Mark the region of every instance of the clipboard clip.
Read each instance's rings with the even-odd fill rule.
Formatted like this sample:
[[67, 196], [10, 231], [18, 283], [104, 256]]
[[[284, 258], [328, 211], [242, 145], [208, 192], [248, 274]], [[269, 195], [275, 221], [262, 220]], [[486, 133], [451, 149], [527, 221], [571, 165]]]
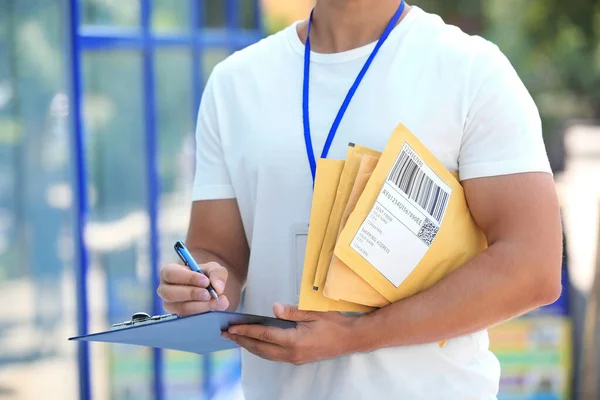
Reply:
[[178, 318], [178, 314], [170, 314], [151, 316], [147, 313], [143, 312], [135, 312], [130, 320], [126, 321], [112, 325], [111, 330], [124, 328], [129, 327], [136, 325], [142, 325], [151, 323], [160, 322], [167, 320]]

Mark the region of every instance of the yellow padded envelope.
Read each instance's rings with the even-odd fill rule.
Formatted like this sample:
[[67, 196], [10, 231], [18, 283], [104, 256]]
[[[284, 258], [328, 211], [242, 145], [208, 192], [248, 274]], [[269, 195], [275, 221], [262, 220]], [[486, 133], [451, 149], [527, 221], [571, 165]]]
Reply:
[[368, 148], [350, 143], [348, 149], [346, 158], [337, 187], [335, 195], [335, 200], [330, 213], [325, 234], [320, 252], [313, 287], [321, 290], [324, 286], [328, 271], [333, 255], [335, 246], [340, 230], [340, 224], [359, 169], [362, 155], [366, 154], [379, 159], [381, 153]]
[[[342, 300], [375, 307], [382, 307], [389, 304], [389, 301], [373, 288], [364, 280], [338, 258], [334, 254], [330, 264], [323, 292], [325, 296], [335, 300]], [[362, 154], [358, 172], [342, 217], [338, 234], [342, 231], [348, 219], [372, 174], [378, 162], [379, 156], [377, 158]]]
[[323, 311], [366, 312], [373, 309], [366, 306], [342, 301], [336, 301], [323, 296], [322, 288], [313, 291], [313, 285], [317, 264], [322, 243], [325, 236], [328, 221], [334, 202], [339, 181], [345, 162], [341, 160], [318, 159], [310, 220], [300, 293], [299, 304], [299, 310]]
[[393, 133], [381, 157], [375, 170], [340, 236], [335, 249], [335, 255], [390, 302], [395, 302], [427, 289], [487, 247], [486, 238], [470, 214], [461, 184], [427, 148], [403, 125], [399, 125]]

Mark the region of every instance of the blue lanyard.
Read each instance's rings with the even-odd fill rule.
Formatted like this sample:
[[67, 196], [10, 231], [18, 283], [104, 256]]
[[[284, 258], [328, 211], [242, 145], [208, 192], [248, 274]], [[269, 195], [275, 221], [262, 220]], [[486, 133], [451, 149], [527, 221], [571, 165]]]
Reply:
[[[348, 92], [345, 99], [340, 108], [330, 130], [321, 154], [321, 158], [326, 158], [338, 128], [350, 102], [374, 58], [385, 41], [398, 22], [405, 8], [405, 1], [402, 0], [399, 7], [387, 26], [372, 52], [359, 73], [355, 81]], [[303, 97], [303, 119], [305, 143], [308, 159], [310, 166], [314, 185], [316, 173], [316, 162], [312, 142], [310, 130], [309, 111], [309, 87], [310, 65], [310, 55], [311, 51], [310, 40], [310, 34], [311, 24], [314, 8], [308, 20], [307, 35], [305, 47], [304, 62]]]

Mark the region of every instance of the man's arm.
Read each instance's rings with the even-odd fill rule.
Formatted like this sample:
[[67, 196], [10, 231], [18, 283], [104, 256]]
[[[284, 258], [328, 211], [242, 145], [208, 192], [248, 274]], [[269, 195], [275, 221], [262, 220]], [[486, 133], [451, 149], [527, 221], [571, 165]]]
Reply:
[[237, 202], [234, 198], [224, 200], [218, 200], [195, 202], [192, 207], [190, 224], [186, 240], [186, 244], [198, 262], [204, 263], [215, 262], [226, 268], [228, 274], [227, 283], [224, 292], [230, 303], [229, 309], [235, 310], [239, 306], [241, 292], [246, 282], [249, 258], [249, 248]]
[[208, 279], [179, 264], [171, 264], [164, 267], [161, 272], [161, 283], [158, 289], [159, 295], [163, 298], [165, 311], [182, 315], [189, 315], [213, 309], [223, 309], [234, 310], [238, 307], [242, 290], [245, 283], [248, 267], [249, 249], [236, 199], [197, 201], [193, 203], [186, 244], [194, 257], [201, 265], [219, 295], [219, 302], [211, 300], [207, 290]]
[[468, 203], [476, 221], [486, 234], [490, 247], [425, 291], [360, 317], [350, 317], [334, 312], [323, 313], [302, 311], [290, 306], [275, 305], [274, 312], [277, 317], [298, 321], [296, 329], [283, 329], [253, 325], [231, 327], [223, 336], [234, 341], [256, 355], [271, 360], [303, 364], [356, 352], [364, 352], [386, 347], [412, 345], [436, 342], [479, 331], [556, 300], [561, 292], [560, 274], [562, 251], [561, 228], [558, 203], [552, 176], [544, 173], [526, 173], [495, 177], [474, 179], [463, 182]]
[[462, 182], [469, 207], [475, 220], [485, 233], [489, 244], [487, 249], [435, 285], [421, 293], [386, 307], [356, 320], [356, 325], [361, 337], [357, 350], [366, 351], [384, 347], [421, 344], [439, 341], [475, 332], [492, 326], [536, 308], [554, 302], [561, 294], [562, 234], [559, 207], [553, 180], [550, 174], [540, 173], [525, 173], [512, 175], [467, 180]]

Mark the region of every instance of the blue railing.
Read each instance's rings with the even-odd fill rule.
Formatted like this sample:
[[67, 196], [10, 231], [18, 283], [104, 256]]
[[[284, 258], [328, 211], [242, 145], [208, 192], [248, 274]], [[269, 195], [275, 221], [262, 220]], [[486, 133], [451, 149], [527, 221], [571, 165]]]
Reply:
[[[81, 21], [81, 0], [65, 0], [65, 11], [69, 18], [70, 65], [73, 136], [72, 155], [74, 162], [74, 186], [76, 195], [75, 240], [77, 255], [77, 309], [78, 335], [88, 334], [89, 327], [87, 279], [88, 273], [88, 253], [84, 237], [89, 210], [87, 191], [87, 161], [85, 157], [85, 135], [83, 118], [82, 57], [85, 52], [102, 51], [139, 50], [142, 54], [145, 136], [147, 191], [147, 211], [150, 223], [149, 235], [152, 290], [152, 311], [156, 314], [162, 313], [162, 304], [154, 291], [159, 281], [159, 235], [158, 226], [160, 186], [160, 178], [158, 168], [157, 129], [154, 53], [157, 48], [172, 47], [184, 47], [192, 50], [192, 62], [193, 109], [195, 114], [200, 102], [204, 80], [200, 61], [202, 52], [214, 48], [236, 50], [258, 41], [264, 35], [260, 21], [259, 0], [251, 0], [255, 19], [253, 29], [242, 29], [240, 15], [241, 0], [225, 0], [225, 26], [221, 28], [205, 28], [204, 0], [188, 0], [190, 20], [190, 29], [180, 33], [154, 33], [151, 25], [153, 9], [152, 0], [140, 0], [140, 29], [106, 26], [85, 26]], [[89, 348], [87, 343], [80, 342], [78, 350], [80, 400], [91, 399]], [[156, 400], [161, 400], [165, 398], [162, 350], [153, 350], [153, 390]], [[210, 357], [204, 357], [203, 366], [204, 370], [203, 393], [210, 396], [216, 392], [211, 379], [212, 363]], [[232, 376], [239, 376], [239, 370], [234, 368]]]

